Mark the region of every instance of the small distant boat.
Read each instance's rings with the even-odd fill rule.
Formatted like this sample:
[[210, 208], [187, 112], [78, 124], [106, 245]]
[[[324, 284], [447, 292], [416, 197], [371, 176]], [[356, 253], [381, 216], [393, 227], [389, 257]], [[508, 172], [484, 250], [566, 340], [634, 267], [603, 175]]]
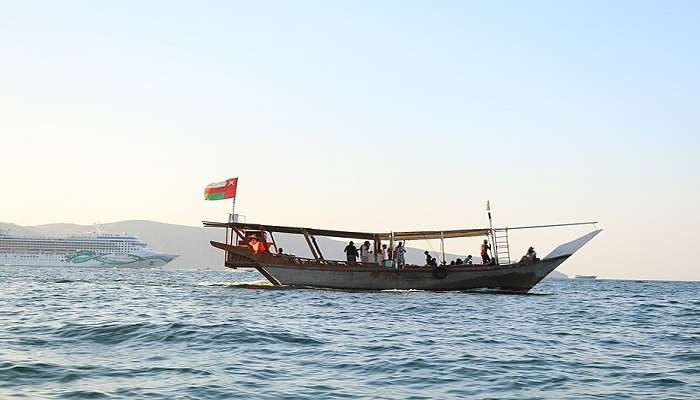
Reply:
[[576, 275], [575, 278], [576, 279], [590, 280], [594, 280], [597, 279], [597, 276], [593, 275]]
[[[486, 288], [505, 291], [527, 292], [600, 232], [600, 228], [557, 247], [542, 259], [529, 260], [524, 257], [520, 262], [511, 262], [507, 236], [509, 230], [575, 225], [596, 224], [592, 222], [507, 228], [486, 228], [451, 230], [378, 233], [358, 232], [233, 222], [205, 222], [203, 226], [226, 228], [226, 243], [212, 241], [210, 245], [225, 251], [224, 266], [231, 268], [253, 268], [260, 272], [272, 285], [357, 290], [411, 290], [448, 291]], [[373, 244], [375, 255], [383, 242], [388, 242], [388, 254], [394, 254], [395, 243], [399, 241], [439, 239], [442, 245], [442, 266], [399, 265], [393, 256], [384, 262], [352, 262], [326, 259], [316, 241], [316, 236], [365, 240]], [[491, 241], [495, 264], [445, 265], [444, 238], [485, 237]], [[284, 254], [276, 254], [275, 233], [303, 235], [314, 258], [307, 258]], [[268, 251], [273, 246], [275, 253]]]

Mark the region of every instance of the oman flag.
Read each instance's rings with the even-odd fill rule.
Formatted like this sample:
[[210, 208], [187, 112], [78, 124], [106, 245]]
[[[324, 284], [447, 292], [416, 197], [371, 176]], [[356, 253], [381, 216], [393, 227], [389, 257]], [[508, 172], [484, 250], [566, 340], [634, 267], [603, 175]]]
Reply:
[[238, 178], [236, 177], [220, 182], [212, 183], [207, 186], [204, 191], [205, 200], [219, 200], [231, 198], [235, 198], [236, 194], [237, 184]]

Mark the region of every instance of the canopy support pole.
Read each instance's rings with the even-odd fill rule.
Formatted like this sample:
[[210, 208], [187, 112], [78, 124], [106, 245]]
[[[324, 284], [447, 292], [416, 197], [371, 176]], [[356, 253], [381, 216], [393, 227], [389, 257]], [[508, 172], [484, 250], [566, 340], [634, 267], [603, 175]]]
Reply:
[[303, 234], [311, 251], [312, 254], [317, 261], [319, 260], [319, 257], [313, 244], [312, 243], [308, 233], [305, 231], [303, 231]]
[[[237, 237], [241, 239], [242, 240], [246, 239], [245, 238], [241, 232], [236, 228], [232, 228], [235, 232]], [[232, 245], [237, 245], [233, 243], [234, 238], [232, 232], [231, 237]]]
[[381, 242], [375, 237], [373, 240], [373, 253], [375, 260], [378, 264], [383, 264], [383, 259], [384, 258], [380, 259], [377, 258], [379, 250], [381, 249]]
[[269, 231], [271, 232], [268, 232], [272, 241], [275, 251], [276, 255], [278, 252], [278, 248], [276, 244], [276, 242], [274, 238], [273, 232]]
[[309, 235], [317, 252], [318, 256], [320, 260], [324, 260], [324, 258], [315, 238], [315, 236], [311, 235]]
[[392, 260], [392, 267], [395, 267], [394, 258], [394, 235], [393, 231], [391, 232], [390, 233], [390, 243], [388, 248], [387, 251], [391, 253], [391, 257], [389, 257], [389, 254], [386, 255], [387, 259], [388, 259]]

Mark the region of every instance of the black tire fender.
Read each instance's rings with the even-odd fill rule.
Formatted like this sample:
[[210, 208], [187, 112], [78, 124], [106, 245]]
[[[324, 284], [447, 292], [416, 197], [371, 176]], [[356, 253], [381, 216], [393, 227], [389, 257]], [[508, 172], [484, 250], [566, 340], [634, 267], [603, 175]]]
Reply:
[[442, 279], [446, 278], [447, 274], [447, 272], [446, 268], [442, 267], [436, 267], [435, 269], [434, 267], [432, 274], [435, 279]]

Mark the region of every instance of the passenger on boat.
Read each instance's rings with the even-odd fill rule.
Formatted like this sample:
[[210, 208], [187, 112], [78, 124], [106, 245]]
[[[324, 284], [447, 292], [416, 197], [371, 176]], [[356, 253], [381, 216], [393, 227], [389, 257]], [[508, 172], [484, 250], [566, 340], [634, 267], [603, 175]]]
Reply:
[[405, 253], [406, 251], [402, 242], [399, 242], [398, 246], [396, 248], [395, 253], [396, 251], [397, 260], [399, 267], [401, 267], [405, 266]]
[[380, 251], [380, 252], [382, 256], [381, 264], [382, 266], [391, 268], [393, 267], [393, 263], [391, 257], [391, 252], [389, 248], [388, 248], [386, 244], [382, 244]]
[[537, 254], [533, 247], [529, 247], [527, 253], [527, 257], [529, 258], [533, 261], [538, 261]]
[[277, 255], [284, 255], [283, 248], [279, 247], [281, 248], [278, 248], [277, 253]]
[[469, 265], [473, 264], [472, 255], [469, 255], [465, 258], [464, 263], [464, 264], [468, 264]]
[[248, 245], [255, 254], [259, 254], [267, 252], [269, 252], [269, 244], [265, 242], [259, 240], [255, 237], [251, 237], [248, 242]]
[[350, 266], [354, 266], [355, 265], [358, 252], [357, 248], [354, 246], [354, 242], [350, 241], [348, 246], [345, 247], [344, 251], [346, 254], [347, 261]]
[[463, 265], [464, 263], [462, 259], [461, 258], [457, 258], [455, 262], [455, 265]]
[[366, 241], [361, 245], [360, 250], [360, 254], [361, 262], [364, 263], [369, 263], [370, 241]]
[[431, 257], [428, 251], [423, 252], [426, 256], [426, 266], [430, 266], [437, 267], [437, 261], [435, 257]]
[[456, 263], [453, 259], [450, 263], [451, 267], [452, 266], [456, 265]]
[[491, 246], [489, 245], [487, 240], [485, 239], [482, 244], [481, 247], [480, 251], [480, 255], [482, 259], [482, 263], [488, 266], [491, 259], [488, 254], [488, 251], [491, 250]]
[[536, 252], [533, 247], [529, 247], [526, 254], [521, 258], [520, 262], [523, 263], [535, 263], [539, 261]]
[[375, 262], [378, 264], [383, 265], [384, 259], [384, 252], [380, 247], [375, 253]]

